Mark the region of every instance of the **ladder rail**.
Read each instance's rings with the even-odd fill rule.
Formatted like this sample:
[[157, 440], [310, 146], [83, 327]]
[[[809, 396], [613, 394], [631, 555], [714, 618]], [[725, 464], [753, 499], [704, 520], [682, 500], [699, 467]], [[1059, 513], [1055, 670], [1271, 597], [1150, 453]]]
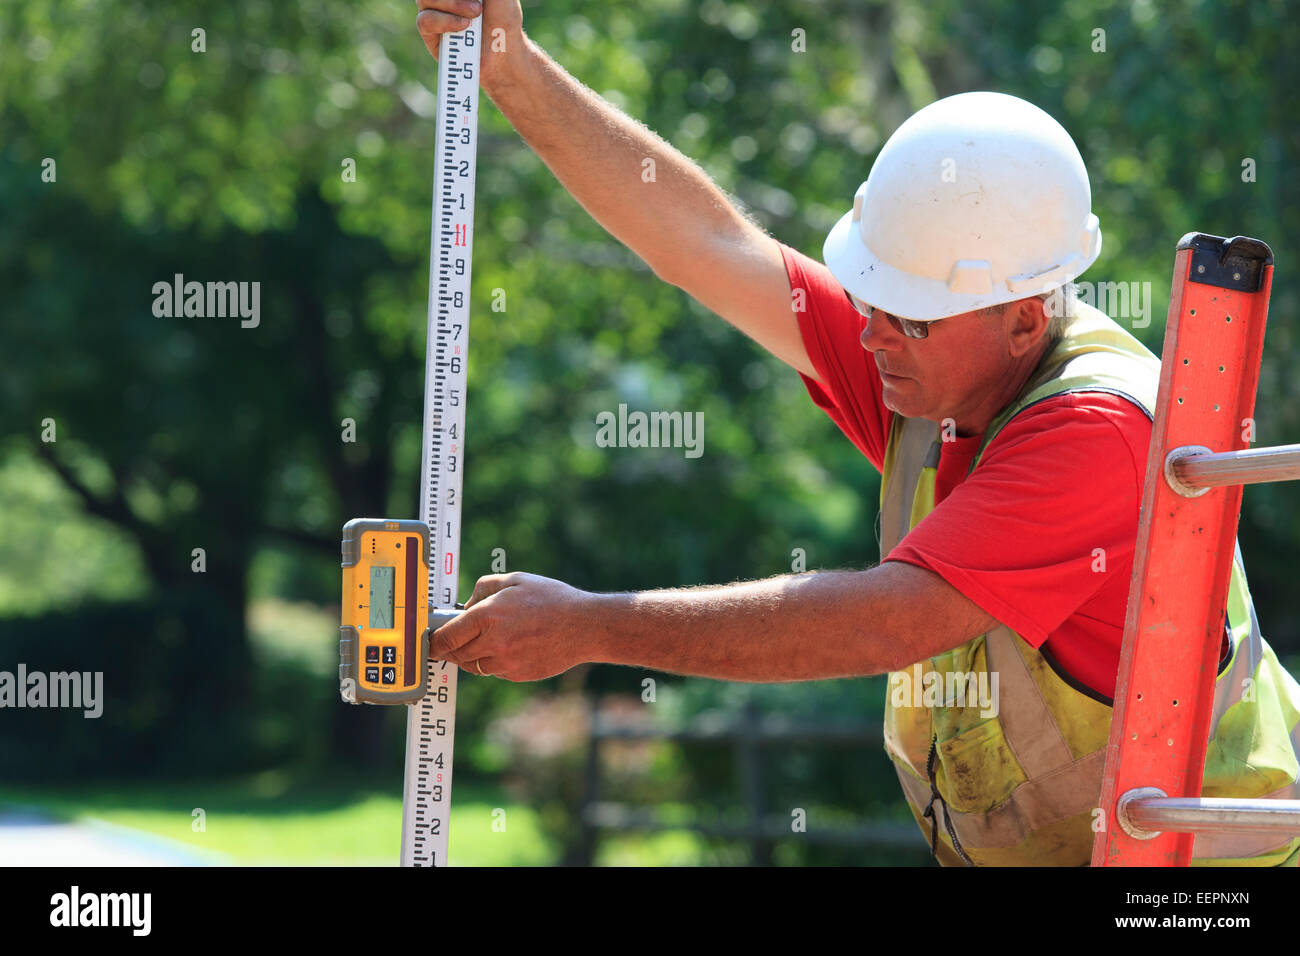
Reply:
[[[1241, 453], [1253, 432], [1253, 417], [1273, 267], [1270, 249], [1256, 240], [1188, 234], [1178, 244], [1162, 358], [1158, 397], [1142, 496], [1142, 506], [1100, 802], [1102, 827], [1094, 840], [1092, 865], [1189, 865], [1195, 833], [1166, 828], [1153, 836], [1138, 838], [1123, 828], [1118, 802], [1135, 791], [1195, 799], [1201, 792], [1229, 582], [1242, 492], [1241, 483], [1179, 491], [1165, 477], [1167, 468], [1199, 482], [1223, 467], [1223, 458], [1208, 463], [1195, 457]], [[1185, 451], [1169, 463], [1170, 450]]]

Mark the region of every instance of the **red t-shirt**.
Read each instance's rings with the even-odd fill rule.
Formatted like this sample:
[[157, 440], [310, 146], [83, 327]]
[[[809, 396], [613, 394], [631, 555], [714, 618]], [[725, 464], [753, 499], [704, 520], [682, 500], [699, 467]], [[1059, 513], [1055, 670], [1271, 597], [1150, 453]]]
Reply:
[[[884, 558], [929, 569], [1048, 656], [1065, 675], [1110, 699], [1114, 695], [1151, 427], [1144, 410], [1111, 392], [1070, 392], [1038, 403], [1016, 415], [992, 440], [974, 473], [966, 474], [983, 436], [960, 437], [943, 443], [936, 479], [936, 508]], [[881, 471], [893, 413], [883, 404], [881, 380], [873, 358], [859, 341], [865, 320], [849, 302], [846, 292], [823, 264], [781, 245], [791, 289], [805, 288], [806, 310], [797, 314], [805, 349], [821, 383], [801, 375], [812, 399]]]

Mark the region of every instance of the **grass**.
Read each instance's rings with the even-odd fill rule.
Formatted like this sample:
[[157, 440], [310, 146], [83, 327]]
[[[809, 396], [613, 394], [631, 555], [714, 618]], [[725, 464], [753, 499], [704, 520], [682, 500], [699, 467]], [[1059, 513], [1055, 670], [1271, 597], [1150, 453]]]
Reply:
[[[401, 816], [400, 792], [381, 793], [337, 781], [297, 781], [285, 773], [271, 772], [249, 778], [171, 783], [96, 785], [76, 789], [28, 786], [0, 786], [0, 811], [7, 806], [39, 810], [57, 819], [128, 828], [191, 847], [211, 863], [240, 866], [394, 866], [398, 864]], [[451, 866], [550, 866], [558, 862], [559, 852], [529, 807], [508, 802], [495, 787], [458, 783], [451, 818]], [[650, 834], [605, 833], [598, 844], [595, 865], [620, 867], [663, 866], [744, 865], [749, 855], [742, 843], [720, 845], [686, 829]], [[505, 830], [493, 829], [504, 818]]]
[[[616, 834], [603, 836], [599, 844], [594, 863], [598, 866], [631, 867], [670, 866], [700, 866], [709, 858], [708, 842], [694, 832], [673, 830], [652, 834], [624, 835]], [[734, 859], [724, 861], [733, 864], [744, 864], [746, 857], [742, 848], [734, 854]]]
[[[397, 865], [402, 811], [400, 792], [381, 793], [334, 781], [300, 781], [275, 772], [237, 780], [79, 787], [76, 791], [49, 787], [0, 787], [0, 806], [8, 804], [40, 809], [59, 819], [102, 822], [143, 831], [220, 856], [221, 862], [237, 865]], [[558, 855], [529, 807], [509, 804], [497, 790], [459, 783], [450, 821], [450, 861], [452, 865], [506, 866], [549, 865]]]

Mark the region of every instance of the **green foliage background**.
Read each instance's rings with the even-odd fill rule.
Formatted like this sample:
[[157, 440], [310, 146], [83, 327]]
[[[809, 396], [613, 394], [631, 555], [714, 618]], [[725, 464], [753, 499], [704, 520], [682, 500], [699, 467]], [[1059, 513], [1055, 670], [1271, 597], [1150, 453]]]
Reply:
[[[143, 778], [273, 768], [382, 768], [374, 786], [391, 791], [400, 765], [400, 714], [338, 705], [328, 674], [333, 632], [305, 630], [287, 659], [269, 653], [246, 622], [257, 602], [304, 602], [336, 612], [338, 528], [352, 515], [414, 513], [419, 455], [435, 67], [416, 34], [411, 3], [298, 0], [89, 3], [21, 0], [0, 10], [0, 665], [96, 659], [122, 702], [91, 728], [0, 722], [0, 771], [9, 781], [68, 778], [76, 752], [78, 772]], [[1296, 355], [1297, 278], [1290, 253], [1300, 229], [1294, 89], [1297, 30], [1285, 3], [1137, 2], [767, 2], [652, 0], [623, 6], [555, 0], [525, 4], [525, 29], [575, 76], [686, 151], [778, 238], [814, 256], [889, 133], [917, 107], [957, 91], [992, 88], [1026, 97], [1062, 120], [1084, 153], [1106, 244], [1088, 279], [1152, 282], [1154, 323], [1138, 333], [1158, 352], [1175, 241], [1186, 231], [1254, 235], [1272, 243], [1278, 262], [1257, 414], [1260, 444], [1286, 443], [1300, 433], [1290, 362]], [[801, 547], [811, 568], [870, 564], [878, 476], [807, 399], [794, 374], [648, 269], [585, 215], [485, 97], [480, 135], [462, 595], [502, 547], [510, 565], [602, 591], [714, 582], [783, 573]], [[1300, 651], [1300, 620], [1288, 600], [1300, 526], [1293, 490], [1272, 486], [1247, 492], [1240, 539], [1265, 632], [1284, 657]], [[460, 769], [498, 781], [509, 767], [484, 728], [532, 699], [581, 690], [638, 695], [642, 672], [589, 668], [536, 687], [462, 681]], [[889, 764], [873, 754], [773, 759], [777, 790], [851, 815], [900, 816]], [[594, 416], [618, 406], [702, 410], [707, 454], [596, 449]], [[173, 276], [262, 282], [262, 325], [153, 317], [151, 286]], [[878, 686], [844, 683], [756, 690], [761, 709], [872, 722], [882, 706]], [[714, 758], [677, 754], [649, 771], [676, 782], [663, 792], [713, 809], [735, 802], [734, 783]], [[680, 685], [678, 716], [739, 707], [735, 687], [659, 678]], [[553, 830], [572, 836], [573, 786], [527, 789], [519, 799], [554, 804]], [[190, 573], [192, 548], [206, 549], [208, 573]], [[357, 422], [357, 442], [339, 441], [343, 418]], [[44, 419], [56, 421], [58, 442], [39, 441]], [[206, 30], [206, 53], [191, 51], [193, 28]], [[57, 182], [41, 181], [44, 158], [57, 162]], [[356, 160], [357, 182], [341, 181], [344, 159]], [[487, 308], [496, 289], [507, 296], [504, 314]], [[1257, 180], [1243, 182], [1243, 159], [1254, 159]], [[805, 861], [862, 860], [828, 851]], [[806, 52], [792, 52], [794, 30], [806, 33]]]

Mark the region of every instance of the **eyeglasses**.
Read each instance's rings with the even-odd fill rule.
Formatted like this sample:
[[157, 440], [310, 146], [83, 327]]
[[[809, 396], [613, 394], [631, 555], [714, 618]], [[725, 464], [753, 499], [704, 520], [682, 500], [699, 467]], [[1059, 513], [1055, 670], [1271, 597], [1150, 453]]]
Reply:
[[[929, 327], [934, 322], [924, 322], [901, 318], [888, 313], [886, 313], [893, 327], [906, 337], [917, 339], [924, 339], [928, 337]], [[848, 292], [849, 299], [857, 311], [864, 316], [870, 318], [875, 309]]]

